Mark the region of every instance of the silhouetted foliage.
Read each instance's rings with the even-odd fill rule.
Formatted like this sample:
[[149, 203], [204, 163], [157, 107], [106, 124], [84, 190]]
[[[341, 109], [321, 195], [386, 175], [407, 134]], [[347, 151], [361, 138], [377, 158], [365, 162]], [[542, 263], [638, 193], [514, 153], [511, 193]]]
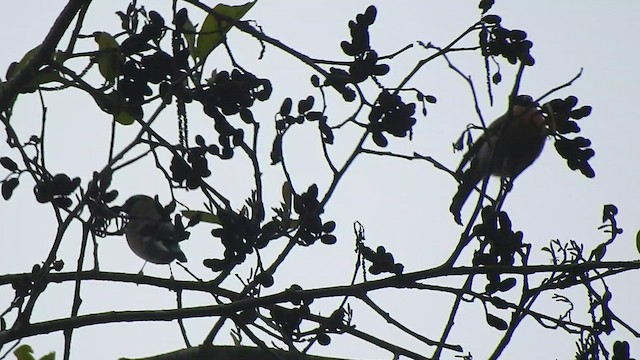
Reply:
[[[126, 321], [177, 320], [188, 348], [193, 346], [186, 335], [184, 318], [215, 317], [215, 322], [201, 347], [211, 349], [223, 324], [228, 321], [235, 327], [234, 338], [250, 339], [264, 358], [305, 353], [316, 343], [328, 347], [337, 336], [351, 336], [385, 350], [394, 356], [419, 359], [463, 357], [464, 344], [453, 344], [448, 336], [462, 302], [477, 300], [484, 306], [486, 325], [503, 332], [491, 358], [498, 358], [521, 322], [529, 318], [554, 331], [565, 331], [578, 337], [576, 359], [608, 359], [608, 347], [600, 336], [611, 335], [621, 320], [612, 313], [606, 277], [639, 268], [637, 263], [603, 263], [607, 247], [622, 231], [616, 224], [617, 207], [605, 204], [601, 228], [611, 236], [587, 254], [579, 242], [554, 240], [542, 249], [550, 264], [530, 264], [532, 249], [518, 223], [502, 207], [518, 174], [534, 162], [548, 137], [569, 167], [592, 179], [596, 173], [589, 163], [595, 152], [576, 121], [590, 116], [591, 106], [579, 104], [576, 96], [542, 102], [554, 90], [537, 99], [519, 93], [520, 80], [525, 69], [534, 65], [533, 42], [523, 30], [503, 28], [501, 16], [489, 13], [494, 1], [479, 1], [480, 19], [445, 47], [420, 43], [429, 60], [415, 60], [415, 72], [393, 65], [396, 56], [406, 56], [411, 44], [390, 55], [377, 51], [370, 31], [379, 13], [372, 5], [346, 24], [351, 38], [336, 44], [349, 60], [315, 60], [263, 32], [255, 21], [241, 20], [255, 2], [237, 6], [219, 5], [212, 9], [204, 1], [188, 0], [189, 9], [207, 16], [201, 25], [192, 23], [187, 9], [176, 5], [167, 15], [132, 3], [117, 13], [122, 30], [106, 29], [82, 36], [82, 15], [71, 37], [73, 43], [89, 37], [96, 51], [59, 50], [56, 38], [47, 46], [39, 46], [9, 68], [0, 89], [0, 115], [12, 153], [0, 158], [0, 164], [7, 172], [1, 187], [3, 198], [8, 201], [27, 184], [32, 184], [35, 200], [54, 209], [60, 232], [52, 237], [52, 253], [38, 265], [25, 264], [25, 273], [0, 275], [0, 285], [11, 285], [14, 295], [1, 314], [0, 345], [58, 331], [65, 333], [65, 358], [69, 358], [74, 328]], [[411, 272], [383, 245], [365, 244], [364, 227], [354, 223], [356, 250], [353, 279], [349, 285], [310, 289], [278, 281], [279, 269], [295, 247], [317, 247], [350, 240], [333, 231], [344, 221], [324, 215], [334, 193], [356, 157], [369, 153], [396, 158], [427, 160], [461, 184], [450, 210], [461, 225], [461, 207], [472, 193], [479, 192], [476, 209], [467, 221], [457, 246], [441, 266]], [[462, 50], [485, 64], [487, 95], [493, 102], [492, 86], [505, 86], [499, 67], [492, 70], [491, 64], [518, 65], [517, 73], [501, 126], [470, 126], [454, 144], [454, 150], [468, 150], [459, 168], [451, 170], [433, 158], [379, 151], [395, 140], [411, 141], [417, 123], [427, 116], [427, 107], [436, 106], [436, 97], [406, 85], [420, 68], [435, 59], [449, 57], [460, 39], [477, 38], [477, 45]], [[203, 265], [210, 270], [188, 281], [100, 271], [97, 245], [93, 247], [93, 268], [84, 263], [91, 239], [121, 236], [131, 221], [143, 219], [132, 216], [122, 188], [113, 187], [122, 167], [138, 166], [144, 158], [151, 158], [172, 199], [165, 207], [155, 198], [165, 228], [146, 227], [141, 235], [155, 240], [163, 229], [175, 243], [188, 239], [191, 231], [213, 225], [206, 240], [222, 246], [222, 253], [204, 255]], [[45, 139], [34, 132], [25, 142], [10, 123], [15, 99], [34, 92], [65, 91], [71, 87], [92, 98], [100, 111], [113, 116], [113, 134], [93, 134], [112, 138], [105, 163], [96, 157], [92, 177], [84, 179], [52, 169], [44, 160]], [[311, 94], [289, 94], [283, 100], [272, 98], [275, 82], [239, 63], [226, 33], [232, 29], [247, 34], [263, 48], [276, 47], [313, 69]], [[96, 279], [151, 285], [177, 292], [176, 311], [112, 311], [99, 314], [81, 314], [81, 284]], [[430, 339], [396, 319], [367, 295], [375, 290], [396, 288], [446, 292], [455, 298], [440, 338]], [[307, 145], [321, 148], [331, 179], [328, 186], [296, 183], [294, 174], [309, 170], [289, 168], [283, 145], [294, 127], [317, 128], [317, 140]], [[573, 287], [586, 289], [587, 319], [573, 320], [571, 309], [564, 315], [540, 312], [532, 306], [541, 293]], [[218, 191], [213, 180], [234, 161], [250, 162], [254, 185], [243, 207], [234, 206], [227, 195]], [[51, 283], [73, 282], [77, 288], [69, 318], [43, 319], [33, 317], [34, 306]], [[383, 318], [391, 326], [425, 345], [412, 351], [355, 323], [353, 302], [363, 304]], [[84, 233], [76, 268], [62, 272], [65, 263], [57, 252], [61, 241], [67, 241], [70, 223], [81, 223]], [[345, 161], [332, 157], [329, 151], [347, 125], [359, 133], [359, 141], [347, 145], [351, 150]], [[532, 149], [522, 148], [529, 128], [516, 126], [518, 106], [532, 112], [522, 120], [542, 119]], [[85, 1], [71, 0], [55, 30], [73, 29], [72, 19], [92, 5]], [[156, 118], [175, 105], [177, 134], [173, 137], [157, 132]], [[205, 63], [216, 48], [226, 50], [232, 66], [205, 73]], [[211, 306], [182, 306], [183, 289], [212, 295]], [[357, 110], [344, 120], [332, 119], [328, 111], [336, 102], [357, 103]], [[194, 135], [189, 132], [199, 110], [214, 122], [211, 131]], [[262, 179], [267, 165], [280, 172], [282, 186], [275, 191]], [[629, 343], [617, 341], [613, 346], [613, 360], [631, 360]], [[432, 286], [424, 280], [449, 278], [466, 275], [465, 285]], [[487, 193], [486, 184], [491, 174], [504, 178], [497, 197]], [[259, 115], [254, 106], [261, 102], [281, 104], [275, 114]], [[113, 140], [122, 132], [135, 128], [138, 134], [124, 146]], [[198, 211], [190, 208], [183, 201], [187, 192], [199, 195]], [[325, 298], [341, 299], [329, 312], [313, 301]], [[279, 204], [267, 204], [265, 193], [279, 193], [283, 196]], [[240, 266], [251, 269], [237, 290]], [[570, 305], [581, 300], [558, 295], [557, 299]], [[268, 161], [259, 144], [272, 144]], [[464, 249], [473, 249], [472, 259], [459, 258]], [[276, 284], [286, 290], [264, 294]], [[390, 84], [390, 73], [401, 79], [399, 84]], [[474, 142], [471, 130], [483, 132]], [[88, 71], [96, 65], [100, 78]], [[471, 287], [486, 278], [483, 288]], [[266, 247], [277, 255], [264, 256]], [[450, 62], [452, 70], [465, 75]]]

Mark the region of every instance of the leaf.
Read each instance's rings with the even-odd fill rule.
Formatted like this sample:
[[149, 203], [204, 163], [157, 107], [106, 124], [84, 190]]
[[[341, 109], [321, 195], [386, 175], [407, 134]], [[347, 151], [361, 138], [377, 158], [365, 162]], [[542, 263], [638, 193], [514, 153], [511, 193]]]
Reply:
[[613, 346], [613, 353], [614, 353], [613, 357], [614, 359], [619, 358], [622, 360], [626, 359], [630, 359], [630, 347], [627, 341], [616, 341]]
[[284, 117], [289, 115], [291, 111], [292, 107], [292, 99], [288, 97], [284, 99], [280, 109], [279, 112], [280, 115]]
[[17, 360], [35, 360], [35, 359], [32, 354], [33, 354], [33, 350], [29, 345], [25, 344], [17, 348], [13, 353], [17, 358]]
[[132, 115], [125, 111], [119, 111], [118, 114], [114, 116], [114, 119], [119, 123], [123, 125], [130, 125], [134, 123], [135, 119]]
[[181, 29], [186, 40], [189, 51], [191, 57], [195, 59], [197, 55], [195, 44], [196, 41], [195, 28], [191, 21], [187, 18]]
[[318, 342], [319, 345], [325, 346], [329, 345], [331, 341], [331, 338], [325, 333], [319, 333], [316, 338]]
[[508, 327], [507, 323], [503, 320], [498, 317], [491, 314], [487, 313], [486, 319], [488, 324], [489, 325], [501, 331], [505, 331]]
[[639, 230], [636, 236], [636, 244], [638, 252], [640, 253], [640, 230]]
[[218, 216], [214, 214], [207, 212], [201, 211], [185, 210], [180, 213], [185, 217], [189, 219], [200, 217], [200, 219], [198, 220], [205, 222], [215, 224], [220, 224], [220, 221]]
[[232, 25], [228, 20], [218, 19], [217, 13], [237, 21], [255, 4], [255, 1], [241, 5], [233, 6], [219, 4], [214, 7], [213, 12], [209, 13], [204, 22], [200, 30], [200, 34], [197, 39], [196, 52], [197, 57], [201, 60], [206, 59], [211, 52], [221, 43], [226, 33], [231, 29]]
[[324, 223], [322, 227], [322, 231], [326, 233], [330, 233], [334, 231], [336, 227], [336, 225], [335, 221], [329, 221], [325, 223]]
[[107, 82], [113, 82], [115, 78], [119, 75], [120, 69], [120, 56], [119, 45], [113, 36], [106, 32], [95, 32], [93, 35], [95, 40], [98, 45], [100, 54], [97, 57], [98, 67], [100, 72]]
[[52, 352], [40, 358], [39, 360], [55, 360], [55, 352]]
[[512, 288], [517, 284], [517, 282], [515, 278], [510, 277], [500, 282], [497, 287], [498, 291], [504, 292], [508, 291]]
[[311, 110], [313, 106], [314, 102], [314, 98], [311, 96], [309, 96], [305, 99], [303, 99], [299, 101], [298, 106], [298, 112], [299, 114], [303, 114]]
[[15, 66], [10, 66], [8, 71], [7, 72], [6, 76], [7, 80], [11, 79], [13, 76], [20, 72], [35, 55], [41, 46], [39, 45], [34, 48], [26, 53], [20, 61], [19, 63], [15, 63], [14, 62]]
[[58, 82], [64, 84], [65, 82], [64, 78], [56, 71], [51, 68], [45, 68], [37, 73], [37, 75], [25, 86], [31, 87], [35, 90], [39, 85], [41, 85], [54, 82]]
[[270, 155], [272, 160], [271, 165], [275, 165], [281, 162], [282, 160], [282, 135], [283, 134], [279, 133], [275, 136], [274, 141], [272, 146], [272, 150]]
[[322, 235], [320, 239], [323, 244], [330, 245], [335, 244], [337, 241], [337, 237], [331, 234], [324, 234], [326, 235]]
[[508, 302], [501, 298], [497, 297], [492, 297], [491, 296], [490, 301], [496, 308], [501, 309], [507, 309], [509, 306]]
[[0, 165], [1, 165], [6, 169], [12, 172], [14, 172], [18, 169], [17, 165], [13, 160], [8, 157], [3, 157], [1, 158], [0, 159]]
[[7, 180], [2, 183], [1, 190], [2, 195], [5, 200], [9, 200], [10, 196], [11, 197], [14, 190], [18, 185], [19, 181], [17, 177], [15, 177]]
[[300, 220], [298, 219], [293, 219], [288, 223], [288, 227], [290, 230], [298, 228], [300, 224]]
[[247, 108], [245, 108], [240, 110], [240, 116], [244, 123], [245, 122], [247, 124], [254, 124], [256, 123], [252, 112]]
[[284, 202], [283, 204], [283, 208], [287, 213], [291, 213], [292, 197], [292, 190], [291, 186], [289, 182], [284, 182], [282, 188], [282, 193]]

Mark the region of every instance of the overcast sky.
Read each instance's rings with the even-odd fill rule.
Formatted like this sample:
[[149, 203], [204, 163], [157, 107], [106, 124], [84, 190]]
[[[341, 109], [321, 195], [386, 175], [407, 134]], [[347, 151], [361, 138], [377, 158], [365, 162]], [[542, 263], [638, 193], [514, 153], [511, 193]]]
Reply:
[[[582, 135], [591, 139], [597, 155], [590, 161], [597, 174], [593, 180], [569, 169], [549, 140], [539, 160], [519, 177], [505, 205], [516, 229], [525, 231], [525, 241], [533, 244], [533, 263], [548, 264], [548, 258], [538, 250], [554, 239], [583, 242], [587, 253], [607, 238], [598, 228], [604, 203], [619, 207], [618, 223], [625, 231], [608, 250], [605, 260], [638, 260], [634, 239], [640, 225], [640, 205], [637, 187], [640, 182], [638, 138], [640, 114], [637, 104], [637, 69], [640, 4], [628, 0], [604, 6], [601, 1], [498, 1], [491, 13], [501, 15], [505, 27], [526, 30], [537, 65], [525, 72], [520, 91], [536, 97], [572, 78], [583, 68], [583, 76], [571, 87], [558, 93], [556, 97], [577, 96], [581, 105], [592, 105], [592, 115], [581, 121]], [[353, 165], [326, 210], [324, 218], [337, 221], [338, 244], [297, 249], [276, 277], [276, 286], [264, 293], [273, 293], [296, 282], [304, 288], [348, 284], [354, 263], [352, 223], [358, 220], [365, 226], [368, 246], [384, 245], [409, 272], [438, 265], [448, 257], [462, 229], [453, 222], [448, 206], [457, 186], [451, 177], [425, 163], [364, 156]], [[256, 20], [265, 33], [314, 58], [344, 59], [338, 44], [349, 37], [347, 22], [372, 3], [378, 7], [378, 17], [371, 30], [372, 46], [385, 55], [417, 41], [444, 46], [480, 17], [475, 1], [352, 1], [346, 2], [262, 0], [244, 18]], [[84, 187], [91, 173], [106, 165], [110, 117], [96, 111], [95, 102], [75, 90], [44, 94], [47, 109], [47, 165], [54, 171], [82, 177]], [[427, 118], [419, 116], [411, 143], [406, 139], [393, 140], [388, 149], [401, 153], [429, 155], [453, 169], [461, 159], [450, 147], [468, 123], [478, 121], [467, 85], [440, 60], [424, 67], [409, 84], [437, 97], [438, 103], [429, 107]], [[34, 202], [31, 181], [25, 175], [10, 202], [0, 201], [0, 274], [24, 272], [45, 259], [56, 230], [51, 208]], [[184, 347], [176, 323], [124, 324], [85, 327], [74, 332], [73, 358], [106, 358], [146, 356]], [[310, 69], [269, 46], [263, 61], [257, 61], [261, 45], [235, 29], [228, 36], [239, 62], [257, 76], [271, 78], [275, 89], [269, 103], [257, 105], [254, 114], [263, 125], [265, 161], [275, 113], [286, 96], [298, 99], [317, 94], [309, 83]], [[3, 50], [0, 54], [1, 70], [41, 42], [64, 3], [42, 0], [5, 2], [0, 11]], [[416, 331], [437, 339], [448, 314], [450, 297], [396, 289], [372, 294], [372, 298], [399, 320]], [[81, 315], [111, 310], [175, 308], [175, 294], [149, 287], [85, 283]], [[544, 329], [528, 319], [516, 333], [503, 358], [540, 359], [573, 357], [575, 337]], [[297, 191], [316, 183], [325, 192], [330, 178], [310, 131], [294, 131], [284, 144]], [[461, 345], [477, 359], [487, 358], [500, 334], [485, 324], [481, 303], [465, 304], [449, 342]], [[457, 52], [450, 59], [475, 81], [484, 118], [493, 119], [506, 111], [514, 68], [503, 63], [503, 84], [494, 88], [495, 104], [491, 107], [485, 93], [482, 58]], [[251, 176], [245, 158], [225, 163], [215, 162], [211, 182], [230, 197], [237, 210], [251, 191]], [[113, 181], [123, 200], [136, 193], [158, 194], [166, 204], [169, 193], [150, 159], [142, 167], [124, 171]], [[122, 236], [98, 240], [101, 270], [136, 273], [143, 262], [130, 252]], [[640, 325], [631, 284], [637, 284], [638, 274], [625, 274], [609, 281], [614, 295], [610, 308], [637, 329]], [[98, 31], [119, 32], [119, 19], [113, 12], [127, 8], [125, 1], [93, 1], [82, 34]], [[190, 269], [206, 279], [212, 275], [201, 262], [220, 253], [221, 247], [209, 238], [206, 229], [183, 244]], [[35, 322], [69, 315], [73, 286], [50, 286], [35, 312]], [[42, 111], [36, 94], [18, 100], [12, 121], [23, 139], [38, 132]], [[389, 354], [346, 337], [334, 337], [331, 347], [314, 349], [317, 354], [357, 358], [392, 358]], [[357, 306], [355, 322], [359, 328], [429, 355], [434, 349], [420, 347], [386, 326], [385, 322]], [[393, 72], [382, 79], [388, 87], [396, 86], [416, 62], [430, 54], [416, 46], [390, 63]], [[60, 251], [68, 272], [75, 267], [81, 227], [71, 228]], [[56, 334], [23, 340], [34, 347], [38, 356], [54, 349], [62, 357], [63, 336]], [[282, 177], [277, 168], [264, 167], [268, 207], [277, 206]], [[198, 344], [213, 322], [212, 318], [187, 321], [191, 342]], [[191, 134], [211, 134], [211, 120], [193, 110]], [[353, 131], [339, 135], [333, 154], [339, 160], [354, 142]], [[338, 123], [353, 110], [335, 100], [329, 107], [330, 120]], [[538, 309], [556, 317], [566, 311], [565, 305], [552, 302], [548, 293]], [[175, 112], [169, 109], [156, 125], [166, 134], [175, 133]], [[231, 68], [222, 48], [217, 50], [207, 67], [222, 70]], [[611, 339], [632, 339], [632, 355], [639, 356], [640, 345], [619, 326]], [[170, 1], [143, 1], [147, 9], [168, 13]], [[148, 265], [144, 274], [168, 278], [168, 267]], [[186, 300], [184, 307], [211, 304], [210, 298], [194, 297]], [[135, 126], [121, 131], [120, 149], [139, 128]], [[0, 306], [5, 306], [14, 295], [7, 287], [0, 289]], [[17, 152], [0, 143], [0, 155], [18, 159]], [[96, 49], [92, 39], [79, 42], [81, 50]], [[229, 328], [222, 331], [218, 343], [230, 343]], [[581, 303], [573, 320], [585, 320]], [[176, 278], [187, 279], [185, 272], [174, 266]], [[193, 23], [202, 22], [202, 16], [192, 10]], [[478, 37], [472, 34], [464, 44], [472, 45]], [[583, 290], [563, 294], [585, 297]], [[192, 207], [202, 201], [190, 194]], [[330, 310], [338, 301], [323, 301]], [[232, 281], [227, 286], [237, 289], [241, 284]], [[508, 320], [509, 313], [494, 313]], [[249, 268], [238, 273], [245, 279]]]

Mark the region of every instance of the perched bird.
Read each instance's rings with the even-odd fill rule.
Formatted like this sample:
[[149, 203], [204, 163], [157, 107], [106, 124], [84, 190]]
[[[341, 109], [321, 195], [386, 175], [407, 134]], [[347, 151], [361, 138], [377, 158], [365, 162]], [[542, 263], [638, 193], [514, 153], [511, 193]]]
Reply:
[[[544, 116], [530, 97], [521, 96], [516, 99], [510, 109], [503, 115], [490, 124], [481, 137], [475, 142], [464, 156], [462, 161], [456, 172], [460, 184], [450, 206], [450, 210], [458, 224], [462, 224], [460, 212], [466, 200], [479, 182], [491, 175], [514, 179], [536, 160], [543, 148], [546, 139], [547, 129]], [[470, 160], [471, 166], [465, 171], [462, 170]]]
[[122, 209], [128, 216], [128, 221], [125, 228], [125, 233], [128, 245], [135, 254], [146, 261], [158, 264], [168, 264], [177, 259], [179, 262], [187, 262], [187, 258], [180, 248], [179, 241], [183, 239], [178, 237], [171, 221], [170, 215], [157, 200], [145, 195], [135, 195], [128, 199], [122, 207]]

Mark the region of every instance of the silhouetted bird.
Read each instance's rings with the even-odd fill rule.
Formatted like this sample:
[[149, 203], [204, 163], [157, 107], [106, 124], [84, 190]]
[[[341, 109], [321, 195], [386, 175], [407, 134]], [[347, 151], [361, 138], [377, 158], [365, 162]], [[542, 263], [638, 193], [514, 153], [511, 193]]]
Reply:
[[[480, 181], [491, 175], [514, 179], [537, 159], [543, 148], [546, 139], [547, 129], [544, 117], [530, 97], [520, 97], [516, 99], [511, 109], [488, 126], [483, 135], [475, 142], [464, 156], [456, 172], [460, 184], [450, 206], [450, 210], [458, 224], [462, 224], [460, 214], [462, 207], [473, 190]], [[463, 169], [470, 160], [472, 165], [463, 173]]]
[[125, 233], [128, 245], [135, 254], [146, 261], [158, 264], [168, 264], [177, 259], [179, 262], [187, 262], [187, 258], [181, 250], [171, 220], [170, 215], [157, 200], [145, 195], [135, 195], [128, 199], [122, 207], [123, 211], [128, 214], [129, 219], [125, 229]]

